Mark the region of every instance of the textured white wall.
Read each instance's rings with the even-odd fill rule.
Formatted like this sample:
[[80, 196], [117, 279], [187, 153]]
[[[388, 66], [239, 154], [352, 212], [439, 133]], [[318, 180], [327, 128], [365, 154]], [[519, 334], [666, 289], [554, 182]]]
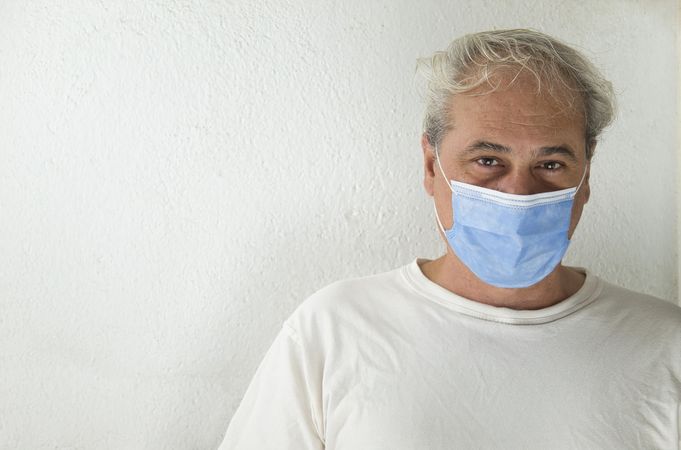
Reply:
[[673, 300], [677, 291], [677, 72], [675, 38], [678, 11], [675, 0], [526, 1], [235, 1], [4, 1], [0, 5], [0, 392], [0, 448], [99, 448], [200, 449], [216, 447], [257, 365], [285, 317], [311, 292], [336, 279], [391, 269], [418, 256], [434, 257], [441, 251], [429, 201], [422, 188], [419, 131], [421, 107], [414, 80], [415, 58], [444, 47], [454, 36], [483, 29], [524, 26], [543, 30], [588, 50], [616, 86], [621, 107], [619, 120], [601, 142], [593, 169], [592, 196], [568, 259], [622, 285]]

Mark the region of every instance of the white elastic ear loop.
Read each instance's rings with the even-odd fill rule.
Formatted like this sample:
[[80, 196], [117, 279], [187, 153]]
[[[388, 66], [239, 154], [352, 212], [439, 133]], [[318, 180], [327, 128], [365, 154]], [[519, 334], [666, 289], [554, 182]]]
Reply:
[[435, 205], [435, 201], [433, 201], [433, 204], [437, 222], [440, 229], [445, 237], [446, 237], [446, 233], [443, 227], [438, 214], [437, 209]]
[[583, 172], [583, 174], [579, 183], [576, 189], [575, 190], [575, 196], [577, 192], [578, 192], [582, 185], [585, 179], [588, 167], [589, 167], [590, 162], [587, 160], [585, 164], [585, 168]]
[[443, 177], [452, 192], [454, 192], [453, 187], [452, 189], [451, 183], [447, 178], [441, 165], [441, 163], [439, 157], [439, 153], [438, 146], [436, 143], [435, 148], [435, 154], [437, 163]]
[[[438, 146], [435, 144], [435, 154], [437, 162], [443, 177], [452, 191], [453, 193], [453, 189], [450, 182], [448, 181], [446, 176], [441, 165], [439, 158]], [[445, 237], [447, 236], [443, 226], [440, 219], [435, 203], [434, 196], [433, 199], [433, 205], [436, 217], [437, 222], [440, 229]]]

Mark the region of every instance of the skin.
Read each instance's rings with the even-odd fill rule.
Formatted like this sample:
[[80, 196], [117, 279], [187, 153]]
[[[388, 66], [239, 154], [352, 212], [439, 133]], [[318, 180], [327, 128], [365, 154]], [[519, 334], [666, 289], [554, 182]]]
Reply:
[[[586, 177], [576, 195], [572, 212], [569, 238], [573, 234], [589, 196], [589, 162], [586, 157], [585, 121], [581, 103], [576, 102], [571, 108], [567, 91], [559, 91], [553, 96], [537, 92], [535, 80], [530, 76], [519, 75], [511, 84], [512, 77], [503, 75], [497, 80], [502, 87], [495, 92], [487, 93], [480, 89], [452, 97], [449, 118], [452, 125], [445, 134], [439, 147], [440, 160], [446, 176], [451, 179], [508, 193], [525, 195], [558, 190], [577, 186], [586, 168]], [[574, 294], [583, 285], [585, 276], [574, 269], [560, 264], [545, 278], [536, 284], [525, 288], [500, 288], [487, 284], [475, 276], [459, 259], [447, 244], [446, 253], [438, 259], [422, 263], [421, 269], [425, 276], [438, 285], [468, 299], [493, 306], [532, 310], [551, 306]], [[434, 149], [424, 134], [422, 141], [425, 191], [433, 198], [444, 229], [449, 229], [453, 225], [451, 191], [436, 162]], [[445, 244], [447, 239], [440, 233]]]

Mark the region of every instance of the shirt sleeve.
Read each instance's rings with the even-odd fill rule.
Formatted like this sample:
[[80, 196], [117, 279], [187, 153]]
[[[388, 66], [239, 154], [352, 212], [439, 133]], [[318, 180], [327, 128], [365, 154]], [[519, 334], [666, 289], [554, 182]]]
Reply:
[[285, 323], [260, 364], [240, 404], [229, 425], [224, 439], [218, 450], [287, 450], [323, 450], [324, 446], [320, 409], [321, 389], [321, 376], [313, 375], [302, 344], [296, 332], [288, 323]]

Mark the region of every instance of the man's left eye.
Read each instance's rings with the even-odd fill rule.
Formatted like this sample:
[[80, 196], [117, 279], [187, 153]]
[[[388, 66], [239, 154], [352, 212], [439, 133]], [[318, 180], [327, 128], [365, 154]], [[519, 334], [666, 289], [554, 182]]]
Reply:
[[550, 170], [557, 170], [563, 167], [563, 166], [560, 162], [554, 161], [549, 161], [551, 162], [546, 162], [541, 165], [543, 169]]

